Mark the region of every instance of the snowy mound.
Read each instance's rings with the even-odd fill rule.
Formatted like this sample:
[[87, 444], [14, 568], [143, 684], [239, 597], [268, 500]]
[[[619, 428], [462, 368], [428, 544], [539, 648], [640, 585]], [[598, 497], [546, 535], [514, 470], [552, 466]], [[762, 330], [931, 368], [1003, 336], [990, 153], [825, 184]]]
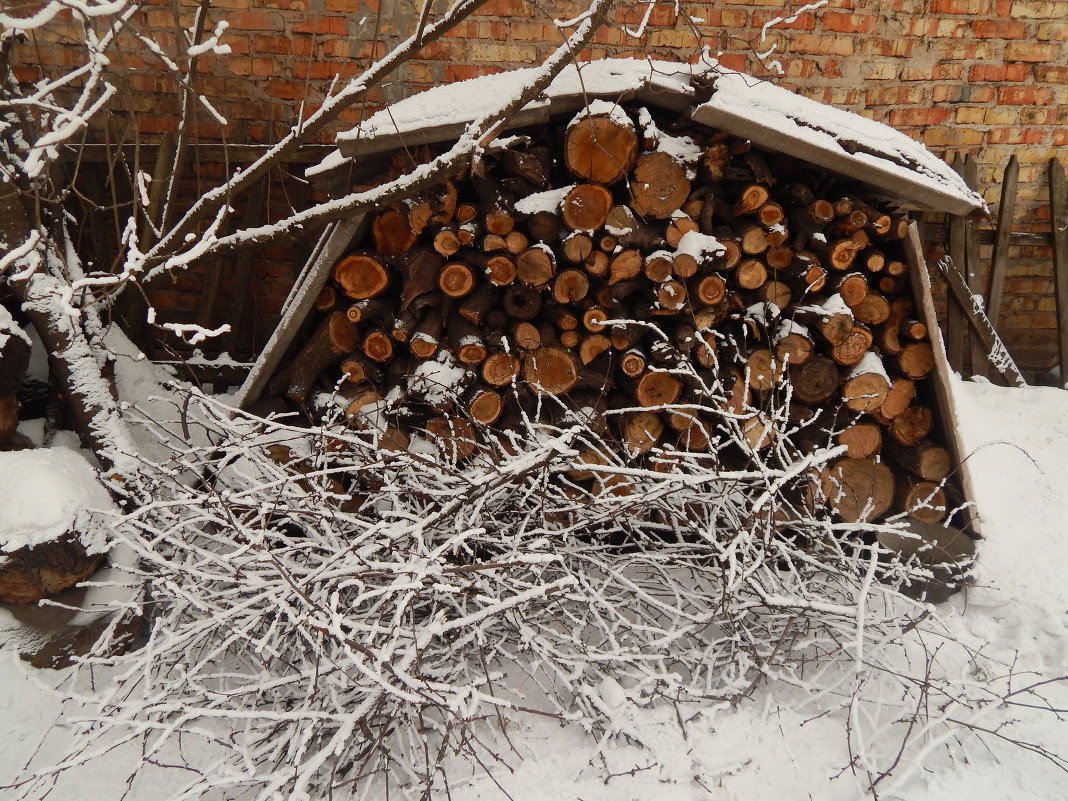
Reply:
[[32, 547], [55, 539], [74, 528], [79, 531], [81, 543], [89, 553], [100, 553], [106, 546], [105, 530], [89, 513], [113, 509], [111, 498], [99, 481], [96, 472], [80, 453], [63, 448], [54, 449], [0, 452], [0, 522], [0, 553], [10, 553], [27, 546]]

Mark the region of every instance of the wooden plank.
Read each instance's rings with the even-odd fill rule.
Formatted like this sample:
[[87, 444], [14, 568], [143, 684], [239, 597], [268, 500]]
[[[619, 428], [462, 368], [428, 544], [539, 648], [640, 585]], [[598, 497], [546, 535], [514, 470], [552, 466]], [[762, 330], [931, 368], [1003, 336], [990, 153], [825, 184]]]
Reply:
[[725, 110], [703, 105], [695, 109], [690, 118], [696, 122], [726, 131], [732, 134], [749, 139], [759, 146], [796, 157], [853, 179], [865, 182], [896, 198], [909, 201], [925, 208], [966, 216], [977, 210], [976, 206], [953, 193], [944, 191], [918, 176], [914, 178], [900, 169], [885, 169], [872, 162], [855, 158], [844, 151], [838, 152], [792, 136], [757, 120]]
[[[921, 311], [930, 336], [935, 363], [931, 378], [935, 393], [944, 440], [953, 460], [965, 500], [975, 503], [975, 494], [968, 463], [959, 435], [960, 428], [949, 377], [952, 371], [947, 359], [944, 339], [938, 325], [931, 289], [930, 279], [922, 252], [922, 246], [915, 222], [909, 225], [909, 235], [903, 242], [910, 271], [910, 282], [915, 296], [917, 309]], [[971, 533], [981, 536], [981, 524], [974, 506], [968, 506], [964, 511]]]
[[945, 262], [940, 262], [938, 266], [946, 282], [949, 293], [959, 304], [971, 329], [972, 341], [978, 348], [979, 355], [973, 363], [973, 372], [977, 373], [988, 365], [992, 371], [989, 376], [996, 379], [1000, 378], [1004, 385], [1026, 386], [1026, 382], [985, 313], [975, 300], [975, 295], [957, 270]]
[[1000, 314], [1003, 300], [1005, 276], [1008, 264], [1008, 250], [1012, 243], [1012, 229], [1014, 220], [1019, 170], [1019, 163], [1015, 155], [1011, 155], [1003, 176], [1001, 196], [999, 206], [992, 258], [990, 287], [987, 297], [987, 314], [996, 327]]
[[[947, 300], [946, 335], [947, 356], [950, 365], [954, 371], [963, 372], [966, 327], [963, 317], [963, 312], [952, 295], [948, 295]], [[954, 215], [949, 222], [949, 257], [957, 270], [965, 263], [966, 253], [966, 236], [964, 218]], [[961, 160], [958, 154], [952, 162], [953, 169], [962, 170]]]
[[[971, 296], [963, 306], [965, 315], [969, 315], [976, 302], [984, 296], [983, 291], [980, 244], [975, 221], [966, 218], [965, 223], [966, 256], [964, 265], [967, 284]], [[984, 345], [977, 331], [971, 331], [968, 337], [970, 356], [970, 367], [972, 374], [984, 375], [989, 378], [991, 369], [996, 369], [989, 359], [990, 349], [984, 350]], [[964, 159], [963, 176], [968, 187], [975, 191], [979, 188], [977, 163], [973, 155], [969, 154]]]
[[1058, 342], [1061, 386], [1068, 386], [1068, 198], [1066, 194], [1065, 171], [1058, 159], [1054, 156], [1049, 163], [1049, 191], [1051, 214], [1051, 231], [1054, 239], [1053, 252], [1053, 267], [1058, 325]]
[[[231, 331], [226, 335], [223, 344], [224, 349], [233, 354], [243, 325], [253, 261], [257, 248], [245, 248], [240, 251], [234, 265], [234, 284], [230, 314]], [[265, 176], [262, 180], [258, 181], [251, 190], [240, 223], [240, 228], [249, 228], [261, 222], [263, 209], [267, 194], [269, 177]]]
[[[161, 142], [117, 145], [104, 143], [89, 143], [61, 148], [60, 157], [63, 162], [81, 162], [110, 163], [118, 159], [133, 161], [139, 152], [145, 157], [153, 156], [164, 146]], [[270, 145], [242, 144], [189, 143], [187, 147], [199, 162], [214, 163], [246, 164], [254, 162], [269, 150]], [[302, 164], [316, 164], [336, 149], [334, 145], [320, 144], [306, 144], [281, 159], [279, 163]]]
[[[1052, 236], [1046, 232], [1031, 232], [1011, 231], [1009, 235], [1009, 246], [1027, 246], [1048, 247], [1052, 246]], [[948, 226], [940, 223], [928, 223], [925, 228], [924, 241], [942, 244], [948, 240]], [[980, 244], [990, 246], [996, 244], [996, 230], [989, 228], [978, 228]]]
[[294, 286], [285, 304], [283, 317], [236, 395], [235, 405], [242, 410], [258, 399], [271, 376], [277, 368], [288, 350], [298, 329], [310, 312], [318, 295], [329, 279], [334, 265], [365, 228], [368, 220], [368, 215], [359, 215], [330, 224], [324, 247], [315, 252], [301, 277]]

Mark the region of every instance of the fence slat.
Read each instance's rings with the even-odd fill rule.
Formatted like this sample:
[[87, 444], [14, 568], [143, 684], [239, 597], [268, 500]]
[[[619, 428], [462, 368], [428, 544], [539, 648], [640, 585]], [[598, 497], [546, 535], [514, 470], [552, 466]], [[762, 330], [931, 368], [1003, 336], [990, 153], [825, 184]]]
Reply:
[[1060, 376], [1061, 386], [1065, 386], [1068, 381], [1068, 197], [1066, 189], [1064, 168], [1056, 157], [1049, 161], [1049, 190], [1051, 214], [1051, 230], [1053, 237], [1053, 270], [1057, 311]]
[[1005, 276], [1008, 264], [1008, 250], [1012, 241], [1012, 229], [1014, 220], [1019, 170], [1019, 163], [1015, 155], [1012, 155], [1006, 167], [1003, 178], [1001, 196], [998, 212], [996, 234], [992, 258], [990, 287], [987, 299], [987, 313], [992, 323], [997, 326], [1003, 300]]

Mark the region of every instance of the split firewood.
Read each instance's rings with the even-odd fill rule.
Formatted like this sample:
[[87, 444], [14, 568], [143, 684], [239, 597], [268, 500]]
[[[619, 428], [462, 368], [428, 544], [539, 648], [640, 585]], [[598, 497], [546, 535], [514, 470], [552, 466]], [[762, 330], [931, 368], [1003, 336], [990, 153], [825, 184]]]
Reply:
[[360, 353], [351, 353], [342, 360], [340, 370], [346, 381], [353, 384], [378, 383], [382, 381], [382, 371], [377, 365]]
[[504, 402], [500, 393], [487, 387], [475, 386], [469, 391], [465, 405], [472, 419], [477, 422], [487, 426], [492, 425], [500, 418], [504, 410]]
[[832, 347], [831, 356], [837, 363], [843, 366], [853, 366], [859, 363], [872, 346], [873, 336], [867, 328], [855, 324], [845, 339], [840, 343]]
[[408, 251], [416, 241], [418, 234], [410, 225], [408, 214], [395, 210], [387, 210], [377, 215], [372, 224], [372, 232], [374, 240], [376, 253], [387, 259], [392, 259]]
[[590, 282], [585, 272], [575, 269], [563, 270], [553, 281], [551, 292], [553, 298], [556, 302], [561, 304], [576, 303], [584, 299], [590, 291]]
[[628, 451], [633, 454], [648, 453], [656, 444], [663, 434], [665, 426], [663, 421], [659, 415], [652, 411], [644, 410], [636, 412], [631, 412], [620, 416], [620, 436]]
[[567, 260], [573, 263], [581, 263], [587, 259], [594, 250], [594, 245], [592, 237], [587, 234], [579, 232], [572, 232], [562, 241], [562, 250], [564, 255]]
[[551, 249], [544, 245], [535, 245], [518, 256], [515, 263], [516, 267], [517, 278], [525, 284], [534, 287], [543, 287], [548, 285], [556, 273], [555, 257]]
[[904, 378], [896, 378], [892, 382], [886, 398], [878, 411], [878, 415], [888, 423], [910, 406], [915, 396], [915, 384], [912, 380]]

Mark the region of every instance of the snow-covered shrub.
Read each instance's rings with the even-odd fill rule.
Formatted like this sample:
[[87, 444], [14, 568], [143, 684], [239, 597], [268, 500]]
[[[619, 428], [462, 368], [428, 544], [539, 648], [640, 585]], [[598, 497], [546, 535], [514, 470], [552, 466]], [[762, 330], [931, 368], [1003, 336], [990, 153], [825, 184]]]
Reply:
[[[713, 447], [700, 453], [656, 447], [646, 454], [630, 454], [593, 415], [542, 398], [542, 411], [508, 434], [485, 435], [480, 453], [458, 465], [423, 442], [393, 452], [370, 430], [352, 431], [335, 418], [312, 430], [293, 421], [256, 419], [193, 391], [178, 399], [170, 420], [155, 410], [141, 422], [172, 452], [168, 460], [145, 465], [136, 509], [118, 522], [122, 539], [137, 555], [152, 630], [144, 648], [124, 656], [90, 657], [85, 669], [107, 668], [115, 679], [96, 686], [99, 713], [82, 725], [77, 763], [117, 741], [144, 738], [145, 765], [172, 761], [196, 739], [207, 745], [185, 797], [324, 798], [334, 793], [388, 792], [427, 798], [446, 787], [445, 757], [458, 754], [492, 763], [485, 734], [511, 715], [550, 715], [601, 735], [614, 733], [612, 693], [621, 691], [640, 704], [738, 702], [768, 681], [841, 695], [868, 674], [868, 650], [892, 644], [923, 610], [897, 593], [899, 583], [923, 576], [921, 567], [900, 563], [874, 543], [880, 525], [836, 523], [813, 499], [810, 475], [842, 449], [797, 450], [804, 423], [791, 422], [788, 400], [760, 409], [736, 401], [715, 380], [683, 411], [707, 422]], [[769, 435], [750, 435], [757, 418]]]

